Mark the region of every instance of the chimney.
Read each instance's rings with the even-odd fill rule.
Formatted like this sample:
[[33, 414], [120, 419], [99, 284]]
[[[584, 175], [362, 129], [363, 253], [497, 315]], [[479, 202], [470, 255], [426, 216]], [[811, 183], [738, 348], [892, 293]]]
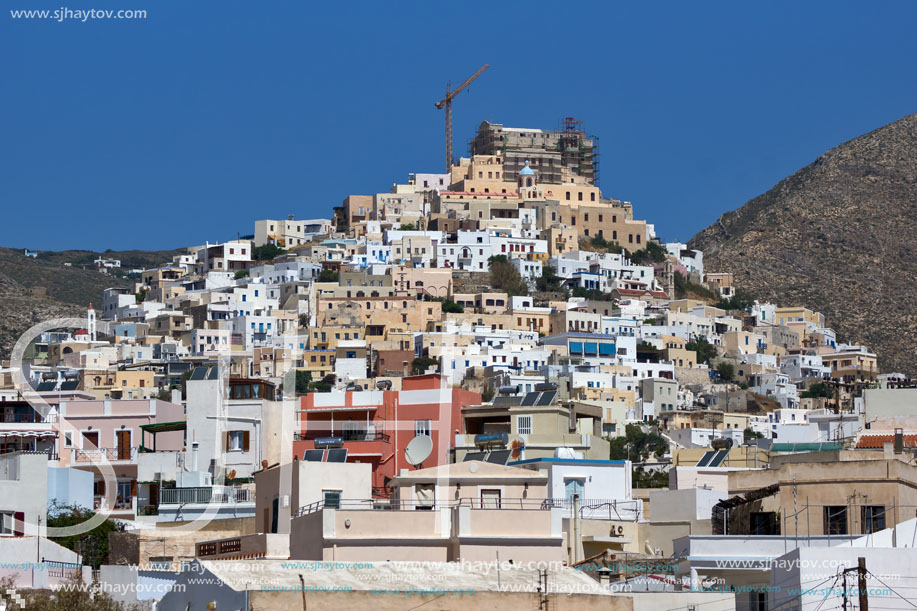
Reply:
[[199, 446], [198, 442], [192, 442], [192, 459], [191, 470], [194, 472], [198, 471], [198, 446]]
[[408, 361], [404, 361], [402, 362], [403, 368], [403, 376], [407, 378], [410, 374], [409, 362]]
[[894, 447], [894, 442], [888, 441], [883, 443], [883, 457], [885, 460], [889, 460], [893, 459], [895, 454]]
[[903, 429], [901, 428], [896, 428], [894, 432], [894, 454], [902, 454], [904, 450]]

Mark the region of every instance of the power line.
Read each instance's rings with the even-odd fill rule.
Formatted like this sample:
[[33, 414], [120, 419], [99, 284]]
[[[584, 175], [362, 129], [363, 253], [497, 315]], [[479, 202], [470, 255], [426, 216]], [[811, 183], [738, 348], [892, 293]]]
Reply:
[[917, 605], [907, 598], [906, 598], [899, 593], [893, 588], [883, 581], [870, 571], [865, 571], [876, 580], [890, 590], [897, 596], [906, 602], [913, 607], [917, 609]]

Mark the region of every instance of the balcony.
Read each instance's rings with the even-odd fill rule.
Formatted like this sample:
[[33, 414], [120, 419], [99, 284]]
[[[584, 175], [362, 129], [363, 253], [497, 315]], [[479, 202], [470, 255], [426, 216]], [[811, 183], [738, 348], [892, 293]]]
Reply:
[[72, 449], [72, 460], [76, 463], [122, 462], [136, 462], [137, 448], [126, 448]]
[[50, 414], [43, 418], [40, 414], [33, 412], [29, 413], [14, 413], [6, 412], [0, 413], [0, 423], [9, 424], [7, 423], [24, 424], [48, 424], [57, 422], [57, 414]]
[[107, 497], [98, 495], [94, 497], [94, 508], [96, 511], [103, 510], [109, 510], [117, 512], [133, 512], [133, 502], [136, 497], [131, 496], [126, 498], [118, 496], [112, 504]]
[[255, 493], [253, 489], [240, 487], [196, 487], [192, 488], [168, 488], [160, 490], [159, 502], [160, 506], [170, 504], [186, 505], [191, 504], [226, 504], [249, 503], [255, 503]]
[[294, 433], [294, 441], [313, 441], [317, 439], [323, 439], [335, 437], [340, 438], [342, 442], [365, 441], [380, 441], [389, 442], [391, 437], [387, 434], [374, 431], [343, 431], [339, 432], [317, 431], [309, 431], [302, 433]]
[[556, 507], [555, 503], [556, 499], [533, 499], [517, 498], [485, 499], [465, 497], [465, 498], [426, 502], [411, 500], [385, 499], [343, 499], [333, 502], [320, 501], [301, 507], [294, 513], [294, 518], [322, 511], [326, 509], [354, 511], [431, 511], [464, 507], [476, 510], [524, 510], [549, 511]]

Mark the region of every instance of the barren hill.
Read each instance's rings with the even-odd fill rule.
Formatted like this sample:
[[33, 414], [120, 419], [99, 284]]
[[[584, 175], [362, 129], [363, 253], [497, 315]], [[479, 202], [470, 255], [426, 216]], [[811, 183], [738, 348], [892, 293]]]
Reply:
[[733, 271], [737, 282], [759, 298], [785, 305], [802, 305], [822, 311], [842, 342], [866, 344], [878, 354], [882, 372], [900, 371], [917, 377], [917, 212], [917, 113], [835, 147], [807, 166], [733, 212], [728, 212], [690, 241], [692, 246], [703, 249], [707, 271]]

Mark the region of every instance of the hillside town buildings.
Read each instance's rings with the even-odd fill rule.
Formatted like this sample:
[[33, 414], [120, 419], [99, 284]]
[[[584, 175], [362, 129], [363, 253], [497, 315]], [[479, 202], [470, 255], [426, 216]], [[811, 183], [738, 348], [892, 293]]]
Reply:
[[[331, 218], [246, 220], [237, 239], [199, 245], [136, 275], [134, 288], [109, 288], [83, 329], [55, 329], [32, 338], [24, 362], [3, 362], [0, 396], [0, 561], [12, 561], [39, 544], [56, 576], [15, 575], [16, 587], [75, 579], [134, 588], [132, 601], [158, 600], [161, 609], [238, 609], [268, 595], [254, 586], [262, 569], [302, 590], [275, 594], [277, 604], [304, 605], [305, 589], [349, 585], [350, 591], [309, 590], [331, 608], [376, 608], [350, 575], [365, 563], [370, 578], [434, 591], [428, 580], [438, 573], [496, 603], [522, 608], [536, 598], [548, 609], [568, 586], [582, 609], [806, 609], [818, 599], [788, 592], [833, 576], [783, 561], [834, 558], [849, 570], [864, 556], [869, 588], [917, 591], [917, 551], [902, 542], [914, 532], [915, 383], [880, 370], [880, 355], [836, 335], [825, 316], [800, 304], [742, 300], [741, 277], [705, 266], [703, 252], [676, 241], [664, 243], [631, 203], [614, 200], [598, 183], [598, 141], [569, 117], [558, 130], [515, 128], [484, 121], [471, 144], [471, 153], [443, 174], [416, 172], [386, 192], [344, 195], [339, 207], [307, 213]], [[50, 540], [47, 527], [50, 501], [97, 511], [127, 527], [112, 538], [109, 560], [94, 574], [78, 555]], [[231, 581], [228, 566], [245, 561], [248, 582]], [[902, 608], [899, 596], [877, 593], [878, 608]], [[191, 569], [219, 578], [221, 586], [190, 582]], [[167, 583], [166, 594], [144, 594], [141, 585]], [[296, 578], [296, 561], [317, 567]], [[351, 563], [334, 574], [320, 563]], [[433, 567], [422, 579], [410, 563]]]

